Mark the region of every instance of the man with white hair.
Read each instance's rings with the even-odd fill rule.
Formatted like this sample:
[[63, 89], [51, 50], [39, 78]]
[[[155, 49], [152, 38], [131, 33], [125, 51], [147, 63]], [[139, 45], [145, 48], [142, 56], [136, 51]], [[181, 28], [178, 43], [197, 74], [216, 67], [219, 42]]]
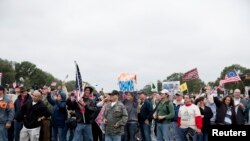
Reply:
[[244, 113], [246, 106], [246, 101], [242, 98], [241, 97], [241, 93], [240, 89], [235, 89], [234, 92], [233, 96], [234, 100], [235, 109], [237, 121], [237, 124], [241, 125], [245, 124]]
[[24, 124], [20, 134], [20, 140], [23, 141], [37, 141], [39, 140], [40, 132], [40, 127], [42, 123], [42, 121], [45, 117], [49, 117], [50, 116], [50, 112], [47, 107], [46, 107], [42, 101], [42, 97], [41, 93], [37, 90], [36, 90], [30, 95], [32, 96], [32, 100], [28, 101], [21, 109], [21, 113], [22, 115], [20, 117], [23, 121]]

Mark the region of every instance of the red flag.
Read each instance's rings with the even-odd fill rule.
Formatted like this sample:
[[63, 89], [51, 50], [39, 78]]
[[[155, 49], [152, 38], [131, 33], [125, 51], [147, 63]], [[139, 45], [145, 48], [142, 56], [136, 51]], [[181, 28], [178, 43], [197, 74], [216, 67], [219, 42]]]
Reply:
[[191, 70], [185, 73], [184, 72], [183, 78], [182, 76], [183, 81], [194, 80], [199, 78], [198, 72], [197, 68], [195, 68]]

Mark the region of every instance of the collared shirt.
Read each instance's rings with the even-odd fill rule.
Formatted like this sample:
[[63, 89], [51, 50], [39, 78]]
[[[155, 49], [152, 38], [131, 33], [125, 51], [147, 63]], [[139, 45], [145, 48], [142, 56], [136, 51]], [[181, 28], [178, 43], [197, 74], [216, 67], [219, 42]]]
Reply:
[[116, 100], [115, 102], [111, 102], [111, 107], [113, 107], [117, 102]]

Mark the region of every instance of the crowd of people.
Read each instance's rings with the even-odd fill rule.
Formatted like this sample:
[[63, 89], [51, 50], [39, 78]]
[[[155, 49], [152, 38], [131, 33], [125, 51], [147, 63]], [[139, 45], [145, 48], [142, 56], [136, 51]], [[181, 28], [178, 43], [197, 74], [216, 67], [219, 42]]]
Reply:
[[64, 85], [58, 87], [49, 87], [45, 86], [36, 90], [29, 90], [22, 86], [16, 86], [12, 95], [2, 86], [0, 86], [0, 140], [3, 141], [152, 141], [155, 137], [157, 141], [208, 141], [208, 129], [210, 125], [245, 125], [250, 123], [250, 102], [249, 97], [242, 94], [239, 89], [235, 89], [232, 95], [226, 95], [221, 98], [214, 94], [209, 86], [204, 86], [199, 94], [194, 97], [188, 94], [184, 94], [179, 91], [172, 93], [165, 89], [149, 96], [144, 91], [132, 92], [122, 92], [115, 90], [109, 93], [94, 93], [93, 87], [87, 86], [84, 88], [82, 97], [78, 97], [75, 92], [68, 92], [66, 86]]

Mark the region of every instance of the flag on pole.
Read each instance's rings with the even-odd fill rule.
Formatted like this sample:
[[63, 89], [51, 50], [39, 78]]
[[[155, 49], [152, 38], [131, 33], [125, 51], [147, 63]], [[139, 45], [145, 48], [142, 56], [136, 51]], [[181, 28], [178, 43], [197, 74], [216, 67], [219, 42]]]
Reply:
[[182, 92], [187, 90], [188, 88], [187, 87], [187, 83], [185, 82], [182, 84], [181, 84], [180, 88]]
[[76, 85], [75, 86], [77, 99], [80, 100], [83, 90], [82, 81], [81, 75], [78, 64], [77, 64], [75, 60], [76, 70]]
[[220, 85], [222, 85], [226, 83], [236, 82], [241, 81], [241, 78], [240, 77], [235, 70], [232, 70], [228, 72], [225, 76], [224, 80], [220, 80]]
[[199, 78], [198, 72], [197, 68], [195, 68], [185, 73], [184, 74], [182, 78], [184, 82], [185, 81], [194, 80]]
[[1, 78], [3, 73], [1, 72], [0, 72], [0, 76]]

